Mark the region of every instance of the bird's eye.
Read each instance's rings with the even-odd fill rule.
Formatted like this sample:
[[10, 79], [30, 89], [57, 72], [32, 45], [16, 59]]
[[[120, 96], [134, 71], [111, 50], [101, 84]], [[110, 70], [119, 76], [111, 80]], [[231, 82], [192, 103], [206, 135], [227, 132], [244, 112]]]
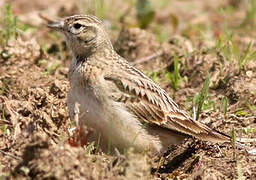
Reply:
[[78, 30], [79, 29], [80, 29], [82, 25], [78, 23], [75, 23], [73, 26], [74, 28]]

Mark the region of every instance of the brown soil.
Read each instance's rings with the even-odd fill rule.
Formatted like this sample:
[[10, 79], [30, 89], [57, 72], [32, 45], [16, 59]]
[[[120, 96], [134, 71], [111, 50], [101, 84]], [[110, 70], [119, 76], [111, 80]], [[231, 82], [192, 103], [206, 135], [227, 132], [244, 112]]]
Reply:
[[[40, 22], [29, 22], [32, 12], [46, 11], [47, 2], [54, 3], [50, 0], [29, 4], [29, 6], [24, 6], [27, 2], [22, 0], [16, 3], [12, 3], [15, 14], [22, 19], [24, 23], [33, 24], [34, 31], [20, 34], [17, 39], [10, 40], [8, 45], [0, 47], [0, 179], [168, 179], [237, 179], [239, 169], [247, 179], [256, 179], [256, 159], [242, 148], [235, 149], [229, 144], [213, 144], [192, 139], [186, 139], [181, 145], [173, 146], [166, 152], [160, 155], [148, 153], [136, 153], [131, 149], [123, 155], [117, 152], [112, 155], [105, 154], [89, 143], [84, 148], [70, 143], [69, 131], [73, 126], [73, 122], [70, 121], [66, 104], [66, 98], [69, 87], [67, 76], [70, 55], [61, 37], [51, 32]], [[187, 2], [173, 1], [173, 6], [158, 14], [155, 21], [167, 27], [168, 22], [164, 21], [167, 12], [180, 15], [180, 23], [192, 22], [183, 25], [183, 31], [176, 30], [176, 34], [161, 44], [153, 33], [153, 26], [147, 30], [142, 30], [138, 28], [124, 28], [119, 35], [116, 31], [110, 31], [112, 37], [117, 51], [137, 67], [150, 76], [154, 71], [158, 76], [154, 80], [161, 85], [180, 106], [190, 112], [192, 108], [192, 102], [188, 100], [194, 97], [201, 90], [208, 73], [212, 74], [209, 94], [209, 101], [215, 102], [216, 108], [210, 108], [203, 110], [199, 120], [211, 127], [229, 135], [234, 127], [237, 137], [243, 137], [255, 141], [246, 143], [247, 148], [256, 148], [256, 133], [244, 133], [243, 128], [256, 128], [256, 60], [251, 61], [240, 71], [236, 61], [231, 62], [225, 59], [223, 54], [210, 51], [213, 40], [200, 39], [196, 30], [191, 28], [191, 24], [201, 24], [209, 22], [213, 24], [213, 34], [221, 34], [222, 15], [216, 13], [216, 8], [226, 6], [230, 1], [221, 1], [217, 3], [208, 0], [204, 3], [194, 1], [189, 4], [198, 7], [188, 12]], [[178, 90], [174, 91], [170, 83], [165, 77], [166, 71], [173, 71], [173, 57], [175, 53], [180, 59], [180, 72], [182, 80]], [[56, 3], [49, 11], [54, 16], [67, 15], [81, 11], [74, 2], [68, 3]], [[253, 35], [241, 32], [235, 39], [245, 49]], [[228, 20], [232, 18], [237, 20], [234, 24], [238, 23], [244, 11], [244, 7], [238, 4], [238, 9], [234, 17], [228, 16]], [[220, 106], [222, 97], [227, 97], [229, 102], [225, 116]], [[120, 31], [121, 26], [117, 19], [111, 13], [108, 18], [115, 22]], [[145, 62], [139, 62], [145, 58], [160, 52], [160, 54]], [[185, 7], [180, 13], [175, 7]], [[129, 16], [135, 17], [132, 9]], [[135, 23], [128, 18], [128, 23]], [[241, 169], [236, 168], [241, 164]]]

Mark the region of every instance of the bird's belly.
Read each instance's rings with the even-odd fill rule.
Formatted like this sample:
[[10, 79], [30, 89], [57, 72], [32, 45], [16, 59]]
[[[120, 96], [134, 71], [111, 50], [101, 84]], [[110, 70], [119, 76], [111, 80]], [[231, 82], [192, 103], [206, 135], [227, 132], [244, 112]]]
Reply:
[[160, 151], [162, 147], [162, 144], [156, 136], [150, 135], [137, 118], [129, 112], [123, 107], [119, 104], [115, 102], [108, 100], [101, 102], [104, 100], [99, 100], [92, 91], [86, 90], [81, 91], [78, 89], [72, 89], [69, 96], [68, 102], [68, 106], [70, 111], [74, 111], [74, 104], [77, 103], [79, 104], [79, 121], [80, 125], [85, 125], [88, 127], [93, 128], [93, 132], [89, 136], [89, 141], [96, 141], [96, 143], [100, 143], [101, 146], [104, 151], [108, 151], [111, 149], [118, 148], [121, 152], [128, 149], [130, 147], [134, 147], [138, 151], [151, 150], [156, 151]]
[[[79, 123], [82, 125], [86, 125], [95, 129], [98, 129], [100, 124], [104, 124], [106, 121], [103, 112], [103, 105], [89, 88], [82, 87], [78, 88], [74, 87], [76, 88], [72, 88], [69, 94], [68, 99], [68, 107], [70, 112], [74, 112], [75, 110], [75, 106], [76, 102], [78, 105], [79, 119]], [[70, 113], [73, 114], [75, 113]]]

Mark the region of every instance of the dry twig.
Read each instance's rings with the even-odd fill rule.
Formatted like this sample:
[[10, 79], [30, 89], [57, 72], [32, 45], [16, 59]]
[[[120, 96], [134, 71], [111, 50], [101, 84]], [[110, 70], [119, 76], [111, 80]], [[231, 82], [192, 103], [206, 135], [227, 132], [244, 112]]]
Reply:
[[17, 160], [22, 160], [22, 159], [16, 156], [2, 150], [0, 150], [0, 152], [4, 154], [5, 155], [6, 155], [10, 157]]
[[149, 56], [144, 57], [136, 60], [132, 63], [134, 65], [146, 62], [156, 58], [163, 55], [164, 51], [162, 50], [160, 50], [155, 53]]

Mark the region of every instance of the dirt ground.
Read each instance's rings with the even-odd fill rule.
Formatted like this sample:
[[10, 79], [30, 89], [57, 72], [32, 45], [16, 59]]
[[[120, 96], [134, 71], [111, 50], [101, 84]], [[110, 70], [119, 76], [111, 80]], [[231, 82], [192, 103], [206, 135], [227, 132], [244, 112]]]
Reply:
[[[97, 13], [90, 10], [94, 8], [93, 1], [88, 0], [82, 1], [49, 0], [28, 2], [24, 0], [14, 1], [5, 1], [11, 4], [13, 12], [19, 19], [17, 37], [9, 39], [8, 43], [0, 46], [0, 179], [131, 179], [256, 179], [256, 157], [249, 153], [243, 148], [235, 148], [230, 144], [214, 144], [190, 138], [186, 139], [181, 145], [173, 146], [166, 152], [158, 156], [149, 152], [141, 153], [136, 153], [131, 149], [125, 154], [115, 153], [111, 155], [104, 153], [89, 142], [84, 148], [75, 144], [70, 136], [70, 130], [74, 127], [74, 123], [70, 121], [66, 104], [66, 97], [70, 86], [67, 77], [70, 58], [70, 53], [62, 36], [47, 29], [43, 20], [39, 18], [38, 13], [46, 14], [51, 17], [60, 17], [80, 13]], [[233, 128], [237, 138], [244, 138], [246, 149], [256, 148], [256, 56], [245, 62], [240, 69], [238, 59], [247, 51], [256, 52], [256, 46], [252, 44], [249, 50], [250, 43], [254, 41], [255, 36], [256, 12], [252, 19], [247, 13], [251, 9], [243, 1], [227, 0], [184, 1], [176, 0], [168, 2], [163, 0], [163, 4], [153, 1], [156, 11], [154, 20], [145, 31], [137, 27], [136, 9], [130, 1], [110, 1], [105, 1], [104, 20], [115, 48], [120, 54], [145, 73], [164, 88], [179, 105], [192, 114], [193, 104], [191, 99], [201, 91], [206, 78], [210, 73], [210, 86], [208, 96], [201, 114], [199, 120], [214, 129], [230, 135]], [[179, 58], [179, 70], [181, 78], [179, 86], [176, 91], [167, 77], [174, 69], [173, 57], [175, 53]], [[232, 41], [225, 41], [227, 32], [233, 32]], [[225, 96], [228, 101], [226, 113], [222, 105]], [[236, 47], [232, 42], [237, 44], [240, 54], [236, 52]], [[0, 5], [3, 9], [5, 4], [1, 1]], [[218, 47], [218, 43], [225, 46], [225, 48]], [[0, 30], [5, 28], [0, 22]], [[220, 42], [220, 36], [225, 40]]]

